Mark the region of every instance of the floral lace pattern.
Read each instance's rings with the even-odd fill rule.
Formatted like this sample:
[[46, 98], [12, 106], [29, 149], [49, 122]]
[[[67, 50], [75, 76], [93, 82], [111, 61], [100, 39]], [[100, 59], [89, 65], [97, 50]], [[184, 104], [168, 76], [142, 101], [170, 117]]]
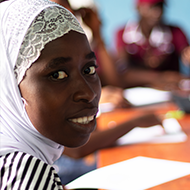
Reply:
[[34, 62], [38, 59], [42, 50], [47, 43], [57, 38], [62, 36], [67, 33], [71, 30], [76, 31], [80, 33], [84, 33], [84, 32], [79, 23], [76, 19], [70, 12], [65, 9], [58, 6], [53, 6], [47, 8], [42, 11], [38, 15], [34, 20], [28, 29], [21, 46], [19, 52], [14, 70], [15, 75], [18, 84], [20, 83], [24, 76], [26, 71], [32, 64]]

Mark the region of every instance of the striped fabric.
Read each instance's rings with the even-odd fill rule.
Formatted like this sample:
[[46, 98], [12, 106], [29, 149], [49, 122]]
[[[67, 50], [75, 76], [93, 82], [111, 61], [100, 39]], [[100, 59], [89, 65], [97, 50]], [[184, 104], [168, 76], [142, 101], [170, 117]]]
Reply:
[[63, 190], [63, 188], [60, 179], [57, 174], [54, 168], [53, 167], [38, 159], [28, 154], [20, 152], [14, 152], [8, 154], [4, 156], [0, 156], [0, 190]]

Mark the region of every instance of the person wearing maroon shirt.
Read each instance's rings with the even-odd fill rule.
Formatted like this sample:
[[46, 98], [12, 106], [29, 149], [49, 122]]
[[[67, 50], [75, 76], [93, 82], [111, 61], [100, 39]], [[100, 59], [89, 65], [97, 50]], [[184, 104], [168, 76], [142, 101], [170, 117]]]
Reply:
[[116, 37], [116, 41], [117, 53], [118, 57], [117, 66], [119, 70], [123, 75], [123, 87], [144, 86], [150, 86], [168, 90], [177, 89], [179, 80], [183, 77], [180, 74], [180, 66], [179, 61], [182, 57], [183, 62], [185, 58], [184, 54], [187, 54], [189, 48], [189, 44], [187, 39], [184, 33], [179, 27], [173, 26], [168, 25], [164, 23], [162, 17], [164, 9], [165, 0], [137, 0], [136, 5], [139, 16], [139, 20], [135, 22], [130, 21], [123, 27], [118, 30]]

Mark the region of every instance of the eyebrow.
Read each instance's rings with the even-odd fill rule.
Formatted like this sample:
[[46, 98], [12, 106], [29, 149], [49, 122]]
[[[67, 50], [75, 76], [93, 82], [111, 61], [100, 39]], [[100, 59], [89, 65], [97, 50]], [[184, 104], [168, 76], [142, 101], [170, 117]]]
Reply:
[[87, 59], [96, 59], [96, 56], [94, 52], [93, 51], [91, 52], [84, 57]]
[[72, 60], [72, 58], [70, 57], [57, 57], [59, 58], [55, 58], [50, 61], [46, 66], [45, 69], [53, 69], [60, 65], [62, 65]]
[[[70, 57], [60, 57], [52, 59], [47, 65], [46, 64], [45, 70], [48, 69], [53, 69], [60, 65], [62, 65], [72, 60], [72, 58]], [[96, 61], [96, 56], [94, 52], [93, 51], [91, 52], [85, 56], [85, 59], [95, 59]]]

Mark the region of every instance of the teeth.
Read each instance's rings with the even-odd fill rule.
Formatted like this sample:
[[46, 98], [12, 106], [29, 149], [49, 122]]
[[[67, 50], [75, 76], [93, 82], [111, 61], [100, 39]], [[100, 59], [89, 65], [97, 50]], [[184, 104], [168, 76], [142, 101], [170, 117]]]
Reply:
[[86, 124], [87, 124], [93, 120], [94, 118], [94, 116], [87, 116], [83, 117], [71, 119], [69, 120], [75, 123]]

